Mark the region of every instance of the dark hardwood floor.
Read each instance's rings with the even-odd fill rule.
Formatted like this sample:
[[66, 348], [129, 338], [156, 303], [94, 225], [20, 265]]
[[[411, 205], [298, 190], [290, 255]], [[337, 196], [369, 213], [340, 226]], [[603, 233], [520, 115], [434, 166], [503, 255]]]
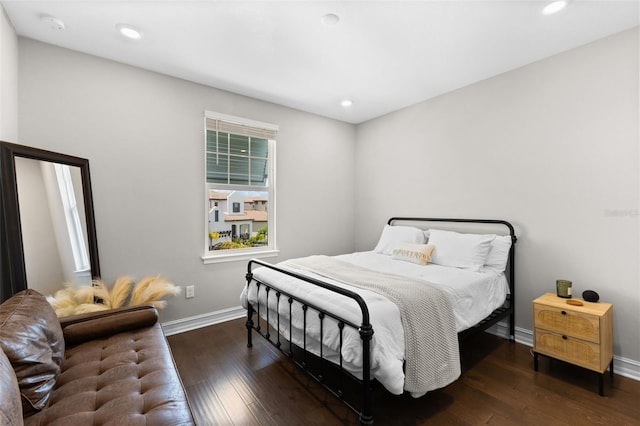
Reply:
[[[541, 357], [539, 373], [533, 372], [533, 362], [529, 347], [484, 333], [463, 346], [463, 373], [457, 381], [443, 389], [431, 392], [417, 400], [407, 395], [393, 396], [380, 387], [375, 390], [374, 417], [377, 425], [640, 425], [640, 382], [616, 375], [612, 381], [606, 376], [604, 398], [597, 395], [598, 382], [596, 374], [561, 362]], [[244, 320], [236, 320], [167, 337], [196, 418], [198, 425], [357, 425], [357, 416], [334, 397], [324, 391], [261, 337], [254, 334], [254, 348], [247, 348]]]

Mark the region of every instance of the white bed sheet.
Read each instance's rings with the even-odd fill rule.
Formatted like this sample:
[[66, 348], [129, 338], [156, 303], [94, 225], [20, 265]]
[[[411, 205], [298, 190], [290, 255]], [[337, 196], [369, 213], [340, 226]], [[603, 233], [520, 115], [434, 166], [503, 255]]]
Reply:
[[[508, 283], [503, 273], [499, 275], [490, 270], [478, 272], [430, 264], [425, 266], [393, 259], [389, 256], [373, 252], [359, 252], [335, 257], [340, 260], [377, 271], [418, 278], [438, 285], [450, 296], [453, 305], [457, 331], [466, 329], [480, 321], [503, 303], [508, 292]], [[295, 271], [359, 293], [367, 303], [374, 332], [371, 344], [371, 375], [393, 394], [401, 394], [404, 390], [404, 332], [398, 308], [385, 297], [374, 292], [350, 286], [302, 271]], [[253, 272], [255, 278], [336, 314], [356, 324], [361, 322], [360, 309], [354, 301], [319, 287], [310, 285], [302, 281], [266, 268], [256, 268]], [[346, 326], [343, 335], [342, 359], [344, 368], [357, 377], [362, 378], [362, 346], [358, 332]], [[337, 364], [340, 334], [334, 320], [325, 317], [322, 337], [324, 357]], [[320, 355], [320, 322], [316, 314], [307, 315], [307, 327], [306, 348], [317, 355]], [[304, 325], [302, 312], [299, 305], [294, 303], [292, 323], [292, 341], [302, 347]], [[281, 316], [280, 331], [285, 337], [289, 337], [289, 321], [284, 319], [289, 313], [288, 303], [280, 301], [278, 310]], [[250, 303], [255, 306], [257, 299], [256, 288], [253, 284], [248, 290], [244, 289], [241, 298], [246, 309], [247, 296]], [[271, 325], [276, 328], [276, 298], [272, 292], [269, 297], [269, 317]], [[264, 307], [266, 294], [262, 289], [259, 299]], [[262, 318], [267, 317], [263, 307], [260, 311]]]
[[408, 277], [418, 278], [440, 286], [449, 296], [453, 305], [457, 332], [462, 331], [478, 323], [503, 304], [509, 291], [508, 283], [505, 274], [499, 274], [491, 269], [486, 269], [480, 272], [431, 264], [424, 266], [405, 261], [396, 260], [389, 256], [370, 251], [337, 256], [335, 258], [370, 269]]

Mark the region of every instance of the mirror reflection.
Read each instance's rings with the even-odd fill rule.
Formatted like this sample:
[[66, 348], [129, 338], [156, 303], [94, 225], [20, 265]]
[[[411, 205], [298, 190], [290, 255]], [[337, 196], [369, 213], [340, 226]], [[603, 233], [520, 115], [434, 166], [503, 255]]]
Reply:
[[81, 171], [79, 167], [27, 158], [15, 157], [15, 168], [21, 223], [26, 274], [29, 288], [33, 288], [44, 294], [51, 294], [60, 289], [63, 283], [90, 284], [92, 276], [88, 252], [87, 227], [83, 195]]

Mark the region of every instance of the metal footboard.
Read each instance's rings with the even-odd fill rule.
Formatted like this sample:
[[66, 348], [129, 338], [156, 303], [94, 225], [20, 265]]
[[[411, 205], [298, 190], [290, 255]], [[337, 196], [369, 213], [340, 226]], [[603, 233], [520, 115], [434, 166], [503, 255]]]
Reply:
[[[260, 300], [260, 291], [264, 292], [265, 302], [265, 328], [261, 324], [261, 303], [256, 303], [257, 310], [248, 302], [246, 327], [247, 331], [247, 346], [252, 348], [252, 330], [256, 331], [280, 351], [286, 355], [320, 385], [340, 400], [358, 415], [361, 424], [373, 424], [370, 367], [370, 344], [374, 331], [370, 321], [368, 308], [361, 296], [354, 292], [308, 277], [285, 270], [268, 263], [254, 259], [249, 261], [246, 276], [248, 290], [252, 282], [257, 286], [256, 300]], [[309, 301], [289, 294], [274, 286], [254, 279], [252, 270], [256, 264], [340, 294], [354, 300], [359, 306], [362, 317], [362, 324], [356, 324], [324, 309]], [[325, 318], [331, 318], [336, 321], [340, 338], [338, 352], [339, 361], [337, 365], [325, 359], [322, 344], [319, 345], [320, 355], [311, 354], [307, 349], [307, 319], [310, 312], [314, 312], [318, 317], [320, 325], [320, 342], [323, 343]], [[362, 380], [356, 377], [344, 368], [342, 355], [344, 327], [350, 327], [358, 331], [362, 342], [363, 363], [362, 368]], [[293, 342], [292, 312], [295, 301], [301, 305], [303, 319], [302, 348], [302, 359], [298, 359], [294, 356], [295, 346]], [[343, 376], [348, 376], [361, 385], [361, 410], [345, 398], [344, 385]], [[334, 386], [325, 381], [325, 371], [329, 362], [339, 369], [341, 380]], [[280, 306], [282, 302], [288, 305], [289, 316], [283, 320], [288, 321], [289, 336], [281, 336], [281, 323]], [[270, 318], [269, 297], [276, 297], [275, 319]], [[319, 356], [319, 365], [312, 366], [308, 358], [312, 356]], [[275, 338], [269, 331], [275, 328]], [[257, 313], [257, 321], [253, 320], [254, 312]], [[275, 321], [275, 326], [270, 323]]]

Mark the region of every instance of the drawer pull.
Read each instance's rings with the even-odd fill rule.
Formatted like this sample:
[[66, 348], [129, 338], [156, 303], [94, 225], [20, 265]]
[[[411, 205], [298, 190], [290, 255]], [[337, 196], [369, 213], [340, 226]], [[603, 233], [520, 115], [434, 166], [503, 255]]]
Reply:
[[563, 310], [562, 312], [561, 310], [561, 314], [563, 315], [567, 315], [567, 312]]

